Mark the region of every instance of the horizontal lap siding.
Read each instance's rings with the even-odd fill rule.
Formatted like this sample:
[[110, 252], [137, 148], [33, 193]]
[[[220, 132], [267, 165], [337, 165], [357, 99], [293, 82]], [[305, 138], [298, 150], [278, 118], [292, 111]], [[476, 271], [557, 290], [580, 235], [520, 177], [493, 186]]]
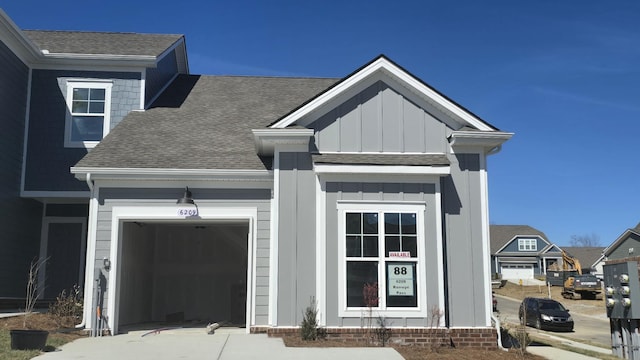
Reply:
[[[337, 206], [337, 201], [358, 201], [362, 200], [377, 201], [422, 201], [426, 203], [425, 224], [425, 243], [421, 244], [426, 248], [425, 255], [426, 278], [427, 308], [438, 305], [438, 287], [439, 281], [437, 251], [437, 237], [435, 211], [435, 184], [383, 183], [344, 183], [328, 182], [326, 186], [326, 264], [327, 300], [326, 312], [327, 326], [363, 326], [361, 317], [343, 318], [338, 317], [339, 305], [339, 291], [338, 284], [339, 278], [338, 267], [341, 260], [338, 256], [340, 240], [338, 231]], [[429, 318], [391, 318], [387, 320], [394, 326], [430, 326]]]
[[[256, 292], [255, 296], [256, 314], [256, 325], [266, 325], [268, 321], [269, 289], [269, 262], [270, 240], [270, 190], [258, 189], [227, 190], [223, 189], [191, 189], [200, 209], [209, 208], [257, 207], [258, 212], [256, 225], [257, 239], [255, 259], [256, 263]], [[175, 206], [175, 199], [183, 194], [175, 189], [146, 189], [138, 188], [118, 189], [110, 188], [108, 189], [100, 189], [100, 204], [97, 219], [96, 260], [94, 266], [99, 269], [102, 265], [102, 259], [110, 257], [112, 229], [112, 210], [114, 206]], [[111, 294], [107, 288], [107, 297]]]
[[0, 197], [0, 248], [0, 297], [24, 297], [24, 289], [30, 261], [38, 256], [42, 207], [41, 203], [28, 199], [20, 199], [21, 176], [23, 156], [23, 146], [27, 100], [29, 70], [25, 64], [20, 61], [4, 43], [0, 42], [0, 102], [0, 125], [2, 129], [0, 140], [0, 164], [2, 171], [0, 178], [0, 186], [2, 190]]

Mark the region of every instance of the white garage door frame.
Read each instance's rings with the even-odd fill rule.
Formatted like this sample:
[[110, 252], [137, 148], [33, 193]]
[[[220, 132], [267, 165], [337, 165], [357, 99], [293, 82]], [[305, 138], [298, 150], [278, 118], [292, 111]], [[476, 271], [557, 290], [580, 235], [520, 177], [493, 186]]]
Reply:
[[[502, 276], [502, 279], [534, 279], [534, 264], [512, 263], [500, 263], [500, 272]], [[511, 275], [509, 276], [505, 276], [505, 271]]]
[[[249, 224], [247, 251], [247, 270], [246, 333], [250, 332], [251, 325], [255, 324], [254, 300], [256, 271], [255, 266], [255, 258], [257, 239], [257, 231], [255, 230], [257, 222], [257, 207], [226, 207], [222, 208], [208, 207], [198, 207], [198, 217], [179, 215], [177, 206], [113, 206], [112, 212], [110, 260], [111, 264], [111, 273], [108, 280], [107, 295], [107, 323], [113, 335], [118, 333], [120, 289], [119, 277], [121, 276], [119, 260], [121, 252], [123, 233], [123, 223], [134, 221], [182, 221], [187, 222], [238, 220], [247, 220]], [[115, 290], [109, 294], [110, 288]]]

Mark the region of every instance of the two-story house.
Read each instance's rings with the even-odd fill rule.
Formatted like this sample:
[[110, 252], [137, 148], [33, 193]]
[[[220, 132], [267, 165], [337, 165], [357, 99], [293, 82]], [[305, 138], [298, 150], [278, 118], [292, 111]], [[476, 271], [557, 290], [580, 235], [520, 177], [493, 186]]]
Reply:
[[[0, 107], [3, 132], [1, 141], [2, 191], [0, 195], [0, 228], [2, 232], [0, 239], [0, 298], [23, 298], [28, 266], [37, 257], [48, 258], [47, 265], [40, 273], [45, 298], [53, 298], [61, 291], [74, 285], [85, 286], [85, 261], [90, 192], [86, 182], [77, 180], [69, 170], [93, 148], [131, 112], [144, 110], [179, 73], [188, 73], [184, 36], [178, 35], [42, 31], [22, 31], [0, 9], [0, 92]], [[93, 272], [87, 278], [92, 282]]]
[[[340, 79], [189, 75], [183, 36], [159, 35], [22, 31], [1, 12], [2, 53], [18, 70], [0, 75], [16, 84], [18, 95], [2, 112], [10, 113], [21, 136], [14, 139], [13, 149], [21, 154], [2, 166], [14, 166], [16, 213], [12, 221], [2, 219], [1, 228], [16, 232], [2, 241], [4, 247], [20, 246], [23, 256], [18, 265], [17, 249], [6, 269], [21, 270], [32, 255], [51, 256], [43, 280], [49, 295], [75, 281], [84, 282], [85, 327], [94, 327], [100, 321], [113, 335], [132, 325], [180, 319], [187, 321], [222, 321], [254, 331], [275, 334], [295, 332], [312, 297], [316, 300], [322, 326], [337, 336], [361, 328], [366, 310], [387, 318], [396, 338], [430, 337], [438, 326], [456, 346], [495, 347], [496, 331], [492, 328], [487, 170], [487, 157], [497, 152], [513, 134], [501, 131], [461, 106], [382, 55]], [[363, 294], [364, 287], [377, 289], [377, 299], [367, 302]], [[102, 318], [96, 319], [95, 305], [101, 306]], [[433, 314], [443, 314], [434, 324]]]
[[562, 266], [562, 250], [548, 240], [544, 232], [527, 225], [491, 225], [491, 265], [492, 273], [503, 279], [521, 280], [532, 279], [536, 276], [545, 275], [549, 266]]

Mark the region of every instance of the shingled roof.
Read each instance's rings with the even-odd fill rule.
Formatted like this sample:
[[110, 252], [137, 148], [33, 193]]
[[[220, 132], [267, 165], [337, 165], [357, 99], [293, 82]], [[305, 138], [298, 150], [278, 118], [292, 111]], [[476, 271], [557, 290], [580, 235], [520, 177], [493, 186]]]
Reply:
[[490, 246], [491, 254], [494, 254], [516, 236], [539, 236], [548, 241], [547, 236], [541, 231], [527, 225], [490, 225]]
[[182, 35], [148, 34], [130, 33], [96, 32], [57, 31], [24, 30], [23, 33], [42, 50], [46, 50], [50, 53], [75, 54], [110, 55], [155, 56], [160, 55], [184, 36]]
[[179, 75], [147, 111], [141, 112], [132, 112], [75, 166], [77, 167], [198, 169], [253, 170], [263, 170], [268, 167], [256, 153], [252, 129], [266, 128], [270, 124], [334, 84], [339, 79], [313, 78], [214, 76]]
[[588, 268], [594, 264], [601, 256], [605, 247], [562, 247], [562, 249], [571, 256], [577, 258], [580, 262], [582, 268]]
[[338, 154], [332, 153], [330, 154], [316, 154], [312, 155], [313, 162], [323, 164], [338, 164], [361, 165], [398, 165], [421, 166], [443, 166], [450, 165], [449, 159], [443, 154], [404, 154], [400, 155], [376, 154]]

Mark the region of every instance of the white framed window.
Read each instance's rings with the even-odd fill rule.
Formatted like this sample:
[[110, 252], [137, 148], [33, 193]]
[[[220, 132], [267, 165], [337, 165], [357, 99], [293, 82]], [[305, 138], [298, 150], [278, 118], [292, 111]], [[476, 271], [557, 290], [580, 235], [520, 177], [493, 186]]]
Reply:
[[338, 208], [340, 239], [339, 288], [340, 298], [340, 316], [359, 316], [370, 307], [380, 314], [391, 316], [426, 316], [426, 301], [424, 251], [425, 238], [424, 223], [425, 204], [418, 204], [352, 203], [346, 204], [338, 203]]
[[110, 131], [110, 116], [111, 94], [112, 82], [108, 81], [79, 81], [67, 81], [67, 88], [66, 100], [67, 108], [67, 114], [65, 126], [65, 147], [76, 147], [93, 148]]
[[537, 251], [537, 240], [535, 239], [518, 239], [518, 250], [521, 251]]

